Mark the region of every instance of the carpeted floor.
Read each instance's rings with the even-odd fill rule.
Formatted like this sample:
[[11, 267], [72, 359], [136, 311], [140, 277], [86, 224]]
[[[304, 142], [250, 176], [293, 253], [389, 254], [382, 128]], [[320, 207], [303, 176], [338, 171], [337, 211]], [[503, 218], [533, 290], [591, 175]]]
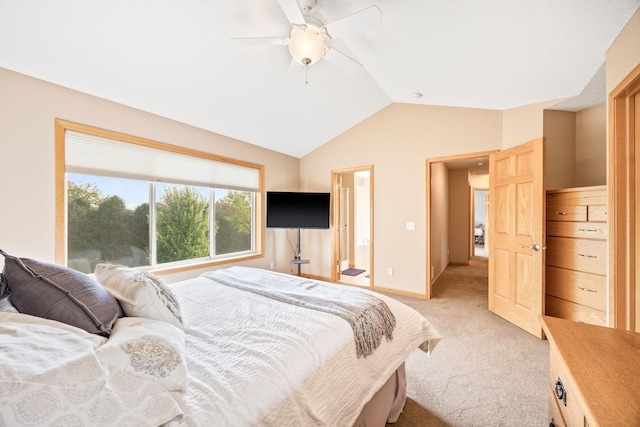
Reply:
[[467, 266], [449, 266], [436, 284], [434, 299], [427, 300], [395, 295], [389, 295], [418, 310], [431, 322], [443, 338], [430, 357], [418, 351], [411, 355], [406, 364], [408, 388], [408, 401], [398, 423], [387, 425], [397, 427], [436, 426], [474, 427], [479, 426], [547, 426], [548, 360], [548, 341], [540, 340], [488, 311], [487, 304], [487, 290], [488, 284], [486, 259], [476, 258]]

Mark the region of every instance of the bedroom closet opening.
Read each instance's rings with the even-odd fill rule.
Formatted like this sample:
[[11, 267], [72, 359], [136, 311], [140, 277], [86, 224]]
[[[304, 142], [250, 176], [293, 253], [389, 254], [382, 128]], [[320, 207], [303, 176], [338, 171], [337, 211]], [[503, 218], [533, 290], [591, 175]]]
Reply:
[[335, 227], [333, 242], [334, 264], [332, 268], [332, 274], [336, 282], [365, 287], [372, 287], [373, 223], [372, 217], [373, 213], [373, 166], [360, 167], [334, 171], [332, 175], [333, 187], [333, 216]]

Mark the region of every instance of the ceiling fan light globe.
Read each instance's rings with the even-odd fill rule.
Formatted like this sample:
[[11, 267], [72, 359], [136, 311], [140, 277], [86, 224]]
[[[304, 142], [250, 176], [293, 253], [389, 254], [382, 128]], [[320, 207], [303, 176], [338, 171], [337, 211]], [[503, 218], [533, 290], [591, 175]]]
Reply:
[[309, 65], [319, 60], [325, 53], [327, 49], [324, 32], [317, 26], [313, 24], [307, 24], [309, 25], [292, 28], [288, 44], [289, 50], [293, 58], [298, 62], [304, 65]]

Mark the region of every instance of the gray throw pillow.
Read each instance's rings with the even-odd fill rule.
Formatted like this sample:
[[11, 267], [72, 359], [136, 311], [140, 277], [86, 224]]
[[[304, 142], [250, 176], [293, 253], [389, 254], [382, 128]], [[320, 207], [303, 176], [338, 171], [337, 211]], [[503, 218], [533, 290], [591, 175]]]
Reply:
[[9, 291], [8, 285], [4, 276], [1, 272], [0, 274], [0, 299], [4, 298], [8, 298], [10, 294], [10, 289]]
[[10, 291], [7, 284], [3, 274], [0, 272], [0, 312], [18, 312], [12, 304], [9, 299]]
[[87, 275], [73, 269], [26, 258], [19, 258], [8, 254], [0, 249], [0, 254], [5, 257], [5, 262], [3, 274], [11, 294], [11, 302], [20, 312], [61, 322], [84, 329], [88, 332], [106, 336], [110, 334], [113, 326], [118, 317], [122, 316], [122, 311], [118, 302], [104, 287]]

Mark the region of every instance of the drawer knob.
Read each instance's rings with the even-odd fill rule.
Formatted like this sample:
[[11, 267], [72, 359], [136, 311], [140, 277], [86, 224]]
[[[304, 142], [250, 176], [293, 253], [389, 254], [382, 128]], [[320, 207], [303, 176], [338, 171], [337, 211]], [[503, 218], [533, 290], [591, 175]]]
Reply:
[[584, 291], [588, 292], [597, 293], [597, 290], [587, 289], [589, 288], [581, 287], [579, 285], [578, 289]]
[[579, 253], [578, 254], [579, 257], [590, 258], [594, 259], [598, 257], [594, 255], [583, 254]]
[[593, 229], [579, 228], [578, 231], [583, 232], [597, 232], [600, 230], [596, 229]]
[[566, 212], [560, 211], [556, 211], [555, 214], [558, 215], [569, 215], [573, 213], [571, 212]]
[[558, 378], [555, 384], [555, 394], [558, 400], [561, 400], [563, 403], [565, 407], [566, 405], [566, 391], [560, 378]]

